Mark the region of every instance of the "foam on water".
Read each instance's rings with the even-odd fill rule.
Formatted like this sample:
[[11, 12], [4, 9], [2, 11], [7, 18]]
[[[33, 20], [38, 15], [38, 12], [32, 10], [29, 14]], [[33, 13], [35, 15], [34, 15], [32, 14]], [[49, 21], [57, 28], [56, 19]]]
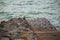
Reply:
[[56, 27], [57, 25], [59, 29], [60, 23], [60, 0], [0, 0], [0, 21], [7, 20], [12, 18], [16, 18], [20, 17], [25, 16], [28, 18], [35, 18], [40, 17], [44, 17], [51, 21], [51, 23], [55, 25]]

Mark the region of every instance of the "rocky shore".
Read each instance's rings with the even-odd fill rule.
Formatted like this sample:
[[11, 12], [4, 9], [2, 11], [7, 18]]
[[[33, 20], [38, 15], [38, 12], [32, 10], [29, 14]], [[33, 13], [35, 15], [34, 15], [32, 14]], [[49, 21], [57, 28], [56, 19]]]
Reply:
[[45, 18], [41, 18], [31, 19], [27, 19], [24, 17], [22, 18], [14, 18], [7, 21], [4, 21], [0, 22], [0, 40], [60, 40], [60, 32], [58, 32], [56, 28], [51, 24], [49, 20]]

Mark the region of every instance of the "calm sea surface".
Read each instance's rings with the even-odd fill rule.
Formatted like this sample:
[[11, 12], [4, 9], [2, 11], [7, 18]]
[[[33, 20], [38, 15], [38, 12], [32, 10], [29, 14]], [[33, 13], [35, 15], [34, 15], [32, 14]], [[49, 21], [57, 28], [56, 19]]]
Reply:
[[0, 0], [0, 21], [7, 20], [12, 18], [16, 18], [25, 16], [27, 18], [34, 18], [41, 17], [39, 18], [44, 17], [51, 21], [51, 23], [55, 26], [57, 26], [57, 29], [60, 30], [60, 0]]

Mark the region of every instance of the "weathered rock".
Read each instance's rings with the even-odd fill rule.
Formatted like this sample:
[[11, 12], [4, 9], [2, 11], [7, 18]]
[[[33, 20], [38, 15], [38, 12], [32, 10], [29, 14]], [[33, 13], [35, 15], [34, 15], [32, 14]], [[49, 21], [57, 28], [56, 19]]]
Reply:
[[33, 27], [41, 27], [39, 28], [43, 27], [41, 28], [46, 29], [53, 31], [57, 29], [49, 22], [51, 21], [49, 21], [45, 18], [36, 18], [38, 19], [33, 19], [27, 20], [29, 24]]
[[0, 28], [4, 28], [4, 26], [6, 23], [7, 22], [3, 21], [1, 22], [0, 23]]
[[[20, 18], [16, 19], [14, 18], [6, 22], [4, 21], [0, 23], [0, 25], [1, 29], [4, 29], [2, 30], [0, 30], [0, 32], [1, 32], [3, 36], [9, 36], [8, 35], [13, 39], [13, 40], [17, 39], [30, 40], [34, 40], [32, 39], [37, 40], [41, 40], [39, 39], [44, 40], [46, 38], [41, 37], [41, 35], [39, 34], [43, 33], [42, 36], [46, 37], [48, 34], [50, 36], [49, 32], [50, 33], [51, 33], [55, 34], [52, 32], [57, 32], [56, 36], [57, 34], [58, 36], [58, 33], [56, 29], [50, 22], [51, 21], [49, 21], [45, 18], [41, 18], [33, 19], [29, 19], [29, 20], [24, 17], [25, 18]], [[46, 40], [48, 38], [47, 36]], [[9, 34], [7, 35], [5, 34]], [[51, 35], [52, 38], [52, 34]], [[2, 31], [3, 31], [3, 32], [2, 33]], [[8, 33], [6, 33], [6, 32], [7, 32]], [[3, 34], [4, 34], [5, 35], [3, 35]], [[49, 39], [50, 39], [50, 38], [49, 37]]]

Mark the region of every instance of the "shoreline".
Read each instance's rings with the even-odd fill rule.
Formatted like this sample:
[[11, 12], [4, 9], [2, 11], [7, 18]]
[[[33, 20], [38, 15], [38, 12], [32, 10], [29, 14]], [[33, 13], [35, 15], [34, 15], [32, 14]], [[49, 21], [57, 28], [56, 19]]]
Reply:
[[[29, 20], [31, 19], [27, 19], [24, 17], [22, 18], [16, 18], [18, 19], [14, 18], [7, 21], [4, 21], [0, 22], [0, 32], [1, 34], [0, 35], [3, 36], [7, 36], [11, 38], [13, 39], [11, 40], [15, 40], [16, 38], [20, 40], [20, 39], [23, 40], [21, 39], [25, 40], [29, 40], [33, 39], [33, 35], [35, 40], [41, 40], [39, 39], [44, 40], [46, 39], [47, 40], [49, 39], [47, 38], [55, 40], [56, 39], [60, 38], [60, 34], [59, 36], [60, 32], [58, 32], [56, 28], [55, 29], [54, 25], [52, 25], [48, 19], [44, 18], [39, 18], [33, 19]], [[2, 31], [2, 29], [3, 29], [3, 30]], [[17, 35], [18, 35], [18, 36], [17, 37]], [[47, 37], [47, 35], [48, 35], [48, 36]], [[45, 37], [46, 37], [46, 38], [45, 39]], [[56, 37], [56, 38], [55, 39], [55, 37]]]

